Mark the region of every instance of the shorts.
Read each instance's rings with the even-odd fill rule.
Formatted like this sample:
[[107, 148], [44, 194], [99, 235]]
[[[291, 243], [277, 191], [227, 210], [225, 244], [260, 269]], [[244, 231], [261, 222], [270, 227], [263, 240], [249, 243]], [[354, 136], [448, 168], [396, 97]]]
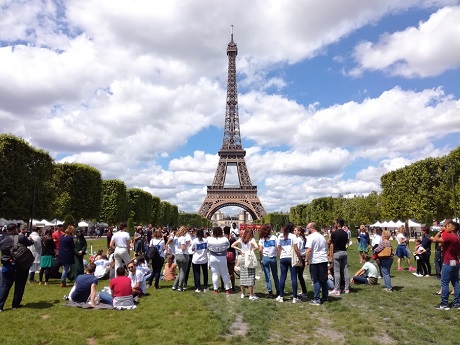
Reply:
[[401, 259], [405, 257], [410, 258], [411, 256], [411, 254], [409, 250], [406, 245], [399, 244], [396, 250], [396, 256]]

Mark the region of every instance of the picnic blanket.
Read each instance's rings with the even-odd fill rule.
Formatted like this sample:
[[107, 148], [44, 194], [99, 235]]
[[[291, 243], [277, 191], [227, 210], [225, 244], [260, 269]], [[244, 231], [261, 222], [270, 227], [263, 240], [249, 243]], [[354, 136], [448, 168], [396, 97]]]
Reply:
[[70, 300], [63, 304], [64, 306], [75, 307], [85, 309], [114, 309], [114, 307], [108, 304], [101, 303], [96, 305], [97, 306], [93, 307], [88, 303], [78, 302], [74, 302]]

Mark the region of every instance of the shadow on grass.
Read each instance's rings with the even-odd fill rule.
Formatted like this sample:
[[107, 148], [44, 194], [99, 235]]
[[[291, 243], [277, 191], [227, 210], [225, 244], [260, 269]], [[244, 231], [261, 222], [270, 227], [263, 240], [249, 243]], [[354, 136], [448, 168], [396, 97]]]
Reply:
[[400, 291], [405, 287], [403, 286], [393, 286], [392, 289], [394, 291]]
[[61, 301], [57, 299], [53, 301], [42, 301], [38, 302], [26, 303], [23, 305], [23, 308], [38, 309], [47, 309], [57, 304], [60, 304]]

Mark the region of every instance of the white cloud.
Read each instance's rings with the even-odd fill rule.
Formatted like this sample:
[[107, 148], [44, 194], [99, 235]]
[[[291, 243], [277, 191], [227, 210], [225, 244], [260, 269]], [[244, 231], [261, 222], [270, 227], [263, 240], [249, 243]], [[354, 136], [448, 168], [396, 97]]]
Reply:
[[363, 42], [354, 48], [354, 56], [360, 66], [350, 71], [350, 75], [358, 76], [367, 70], [381, 70], [386, 71], [392, 75], [399, 75], [405, 77], [424, 77], [435, 76], [460, 66], [460, 28], [458, 24], [460, 20], [460, 6], [442, 8], [435, 13], [425, 22], [420, 23], [418, 27], [410, 27], [403, 31], [383, 35], [376, 44], [369, 42]]

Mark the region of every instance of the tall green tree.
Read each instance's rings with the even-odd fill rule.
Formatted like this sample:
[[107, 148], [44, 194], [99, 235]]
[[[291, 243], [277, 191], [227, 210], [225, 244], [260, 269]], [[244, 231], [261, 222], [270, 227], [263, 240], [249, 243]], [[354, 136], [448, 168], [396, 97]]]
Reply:
[[78, 221], [82, 219], [89, 220], [97, 220], [100, 213], [102, 196], [102, 184], [101, 173], [93, 167], [87, 165], [76, 163], [65, 163], [56, 165], [55, 174], [55, 183], [57, 196], [55, 202], [56, 210], [56, 214], [60, 219], [70, 215]]
[[116, 224], [121, 221], [126, 221], [127, 217], [127, 194], [126, 185], [122, 181], [116, 180], [102, 180], [102, 201], [101, 211], [99, 216], [99, 220], [106, 222], [110, 225]]
[[54, 170], [53, 160], [47, 152], [35, 149], [25, 141], [12, 135], [4, 134], [0, 134], [0, 216], [9, 219], [18, 219], [27, 220], [33, 218], [42, 218], [49, 219], [53, 216], [52, 207], [52, 203], [54, 196], [54, 191], [52, 183], [52, 178]]
[[133, 220], [135, 224], [146, 224], [151, 222], [152, 216], [153, 202], [153, 198], [151, 194], [141, 189], [136, 188], [132, 188], [127, 190], [128, 200], [128, 208], [129, 212], [132, 216]]

